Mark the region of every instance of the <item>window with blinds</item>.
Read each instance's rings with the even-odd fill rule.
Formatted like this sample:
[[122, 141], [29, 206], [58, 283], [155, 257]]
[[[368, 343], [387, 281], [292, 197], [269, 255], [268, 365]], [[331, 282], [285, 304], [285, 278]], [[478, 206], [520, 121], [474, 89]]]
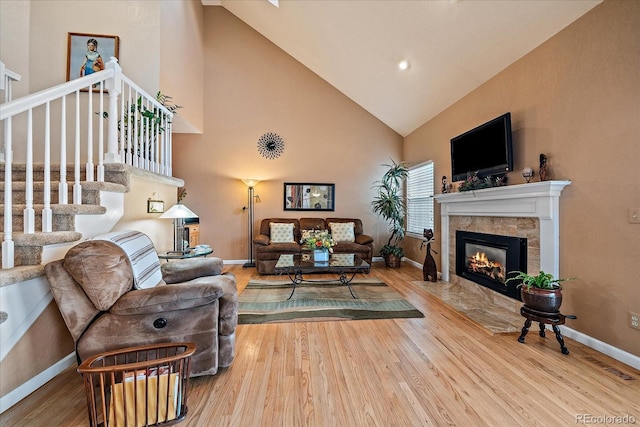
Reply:
[[430, 161], [413, 167], [409, 169], [407, 179], [407, 199], [407, 233], [422, 236], [424, 228], [434, 228], [434, 163]]

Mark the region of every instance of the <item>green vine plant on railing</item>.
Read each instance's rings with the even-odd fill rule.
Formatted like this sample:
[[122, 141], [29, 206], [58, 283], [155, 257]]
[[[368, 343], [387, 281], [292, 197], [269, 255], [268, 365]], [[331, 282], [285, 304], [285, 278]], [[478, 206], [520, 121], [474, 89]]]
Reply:
[[[161, 111], [158, 107], [154, 106], [150, 108], [143, 104], [143, 98], [139, 96], [136, 102], [129, 105], [124, 115], [124, 126], [121, 124], [122, 120], [118, 120], [118, 130], [121, 134], [123, 141], [128, 141], [128, 136], [129, 128], [134, 128], [134, 135], [138, 135], [142, 134], [147, 135], [153, 131], [152, 136], [154, 143], [159, 135], [166, 131], [166, 129], [163, 124], [163, 120]], [[156, 95], [156, 100], [174, 115], [177, 115], [177, 110], [184, 107], [171, 103], [172, 97], [163, 93], [159, 90]], [[108, 119], [109, 117], [108, 112], [103, 112], [103, 118]], [[150, 156], [150, 146], [148, 150], [147, 156]]]

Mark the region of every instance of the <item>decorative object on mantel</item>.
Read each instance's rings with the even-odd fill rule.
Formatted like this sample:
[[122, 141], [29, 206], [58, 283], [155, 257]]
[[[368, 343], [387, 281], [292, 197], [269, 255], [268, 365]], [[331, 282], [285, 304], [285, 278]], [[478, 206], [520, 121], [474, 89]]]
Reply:
[[527, 183], [530, 183], [535, 174], [532, 168], [527, 167], [522, 170], [522, 175], [525, 179]]
[[285, 144], [283, 138], [275, 133], [269, 132], [262, 135], [259, 139], [257, 144], [259, 153], [264, 157], [268, 159], [274, 159], [278, 157], [283, 153]]
[[451, 188], [451, 184], [449, 184], [446, 176], [443, 176], [442, 179], [442, 193], [444, 194], [449, 193]]
[[496, 176], [492, 177], [488, 176], [481, 179], [477, 176], [477, 172], [467, 174], [467, 179], [459, 185], [459, 191], [463, 192], [466, 191], [476, 190], [495, 187], [506, 186], [506, 176]]
[[[433, 282], [437, 282], [437, 267], [434, 259], [431, 253], [431, 242], [435, 240], [433, 230], [431, 229], [423, 229], [423, 237], [428, 240], [424, 240], [422, 241], [420, 249], [426, 244], [427, 249], [423, 266], [423, 280], [427, 281], [431, 280]], [[437, 253], [435, 250], [433, 252]]]
[[533, 276], [521, 271], [509, 272], [510, 275], [517, 274], [505, 280], [505, 284], [511, 281], [521, 280], [520, 287], [521, 295], [524, 305], [521, 309], [521, 315], [526, 319], [518, 341], [524, 344], [524, 339], [533, 320], [539, 322], [540, 328], [539, 336], [545, 337], [545, 324], [551, 324], [553, 330], [560, 345], [562, 354], [568, 354], [569, 352], [565, 345], [560, 331], [558, 325], [564, 324], [565, 319], [576, 319], [576, 316], [570, 315], [563, 315], [559, 311], [562, 301], [562, 287], [559, 282], [573, 280], [576, 278], [566, 278], [564, 279], [556, 278], [551, 274], [540, 271], [538, 275]]
[[547, 178], [547, 168], [546, 170], [547, 164], [547, 156], [543, 153], [541, 153], [539, 157], [539, 173], [540, 181], [545, 181]]
[[408, 166], [405, 162], [397, 163], [392, 160], [392, 164], [388, 164], [382, 165], [388, 168], [381, 179], [374, 184], [374, 188], [377, 194], [371, 204], [374, 212], [382, 217], [389, 225], [389, 230], [391, 234], [387, 243], [380, 250], [380, 254], [385, 260], [386, 267], [399, 268], [401, 265], [401, 259], [404, 255], [404, 251], [402, 247], [397, 245], [403, 240], [405, 233], [404, 225], [406, 206], [406, 200], [403, 195], [402, 188], [408, 174]]

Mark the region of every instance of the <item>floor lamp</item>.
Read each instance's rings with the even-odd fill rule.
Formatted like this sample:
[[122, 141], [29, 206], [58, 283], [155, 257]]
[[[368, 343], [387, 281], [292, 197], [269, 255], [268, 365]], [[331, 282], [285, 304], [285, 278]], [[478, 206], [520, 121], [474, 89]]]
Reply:
[[159, 218], [168, 219], [173, 219], [174, 225], [174, 245], [172, 253], [185, 253], [189, 251], [188, 246], [185, 248], [183, 236], [184, 234], [184, 218], [198, 218], [198, 215], [193, 212], [184, 205], [180, 203], [178, 203], [162, 214]]
[[[254, 203], [255, 199], [254, 192], [254, 188], [260, 181], [256, 179], [241, 179], [248, 187], [248, 239], [247, 243], [248, 247], [248, 262], [243, 265], [243, 268], [255, 267], [254, 257], [253, 252], [253, 237], [254, 215]], [[244, 207], [243, 210], [247, 210], [247, 207]]]

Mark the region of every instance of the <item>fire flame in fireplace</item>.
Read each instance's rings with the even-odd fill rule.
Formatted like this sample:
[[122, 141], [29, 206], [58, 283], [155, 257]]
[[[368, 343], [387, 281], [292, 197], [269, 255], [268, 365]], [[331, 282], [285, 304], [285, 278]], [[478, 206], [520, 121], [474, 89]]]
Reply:
[[477, 253], [469, 257], [467, 264], [467, 269], [474, 273], [484, 275], [498, 281], [504, 282], [506, 278], [504, 266], [500, 263], [489, 259], [484, 252], [475, 252]]

